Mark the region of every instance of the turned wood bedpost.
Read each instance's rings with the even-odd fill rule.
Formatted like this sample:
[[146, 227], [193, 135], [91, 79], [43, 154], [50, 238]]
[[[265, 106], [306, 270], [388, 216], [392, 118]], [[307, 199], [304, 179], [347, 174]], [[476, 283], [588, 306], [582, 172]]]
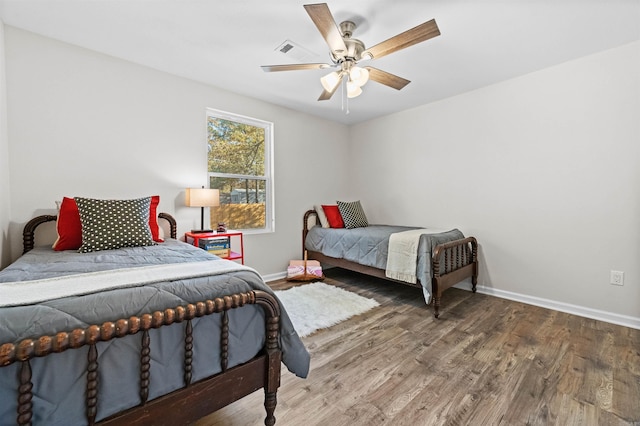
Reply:
[[33, 403], [32, 402], [33, 394], [32, 371], [29, 359], [34, 357], [38, 350], [37, 346], [39, 342], [31, 339], [25, 339], [16, 346], [9, 344], [0, 351], [6, 358], [2, 360], [2, 365], [7, 365], [14, 361], [20, 361], [18, 396], [17, 421], [18, 425], [31, 425]]
[[302, 243], [302, 258], [304, 258], [305, 254], [305, 243], [307, 235], [309, 231], [308, 225], [308, 221], [311, 216], [315, 216], [317, 221], [317, 214], [315, 210], [309, 210], [305, 212], [303, 219]]
[[141, 400], [141, 404], [143, 405], [147, 402], [149, 393], [150, 377], [150, 338], [148, 330], [144, 330], [142, 334], [141, 343], [140, 373], [140, 390], [139, 392]]
[[88, 423], [90, 426], [94, 425], [97, 413], [98, 379], [98, 361], [97, 363], [98, 356], [96, 346], [95, 344], [90, 344], [88, 354], [86, 394], [87, 417]]
[[178, 238], [177, 237], [177, 223], [174, 217], [166, 213], [160, 212], [157, 217], [167, 220], [170, 226], [170, 237], [174, 239]]
[[34, 235], [35, 237], [35, 229], [40, 225], [47, 222], [56, 220], [58, 216], [52, 215], [42, 215], [36, 217], [32, 219], [24, 226], [23, 231], [23, 254], [24, 254], [33, 249], [35, 242]]
[[184, 371], [184, 380], [185, 386], [189, 386], [191, 384], [192, 376], [193, 350], [193, 329], [191, 320], [187, 320], [186, 324], [185, 333], [185, 348]]
[[221, 347], [221, 369], [223, 372], [227, 370], [228, 366], [229, 344], [229, 326], [228, 311], [224, 311], [222, 314], [222, 326], [220, 339]]
[[277, 403], [277, 391], [280, 385], [281, 356], [281, 352], [279, 348], [279, 329], [280, 311], [279, 306], [275, 300], [266, 293], [259, 291], [255, 291], [256, 297], [256, 303], [263, 307], [268, 315], [266, 327], [266, 349], [268, 366], [265, 381], [265, 397], [264, 404], [266, 412], [265, 425], [269, 426], [273, 426], [276, 421], [274, 414]]
[[33, 406], [32, 401], [33, 394], [32, 391], [33, 385], [31, 381], [32, 376], [31, 367], [28, 359], [21, 362], [19, 377], [18, 399], [17, 420], [18, 425], [31, 425], [32, 411]]
[[476, 293], [476, 289], [478, 278], [478, 245], [477, 241], [474, 237], [470, 237], [471, 241], [472, 253], [472, 263], [474, 266], [472, 278], [472, 292]]
[[[432, 283], [432, 295], [434, 306], [434, 314], [435, 318], [439, 318], [440, 298], [440, 294], [438, 282], [438, 279], [440, 275], [440, 263], [439, 259], [440, 257], [439, 252], [436, 247], [436, 249], [434, 252], [432, 263], [432, 276], [433, 274]], [[446, 263], [446, 253], [445, 255], [445, 265]]]

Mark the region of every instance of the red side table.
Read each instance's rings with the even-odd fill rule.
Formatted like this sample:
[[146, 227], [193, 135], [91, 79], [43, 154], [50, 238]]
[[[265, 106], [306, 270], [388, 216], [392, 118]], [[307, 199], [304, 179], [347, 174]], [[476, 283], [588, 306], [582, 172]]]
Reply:
[[191, 239], [191, 242], [194, 246], [199, 247], [199, 240], [203, 239], [221, 237], [228, 237], [232, 243], [232, 238], [239, 238], [239, 252], [232, 251], [231, 249], [228, 256], [219, 256], [225, 259], [232, 260], [239, 260], [243, 265], [244, 262], [243, 232], [228, 230], [223, 233], [214, 232], [208, 233], [201, 233], [185, 232], [185, 242], [189, 243]]

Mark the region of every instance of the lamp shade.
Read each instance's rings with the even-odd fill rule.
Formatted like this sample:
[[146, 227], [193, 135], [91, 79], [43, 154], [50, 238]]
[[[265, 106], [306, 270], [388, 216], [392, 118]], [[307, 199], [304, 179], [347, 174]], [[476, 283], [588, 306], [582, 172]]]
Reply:
[[219, 189], [199, 188], [187, 188], [185, 192], [185, 205], [191, 207], [215, 207], [220, 205], [219, 196]]
[[350, 81], [351, 81], [360, 87], [367, 83], [369, 79], [369, 71], [365, 68], [355, 66], [351, 68], [350, 73]]
[[336, 88], [342, 79], [342, 75], [335, 71], [326, 75], [320, 79], [323, 87], [327, 92], [333, 92]]
[[349, 81], [348, 81], [346, 87], [347, 85], [347, 97], [349, 98], [353, 98], [359, 96], [362, 92], [362, 91], [361, 87], [353, 82]]

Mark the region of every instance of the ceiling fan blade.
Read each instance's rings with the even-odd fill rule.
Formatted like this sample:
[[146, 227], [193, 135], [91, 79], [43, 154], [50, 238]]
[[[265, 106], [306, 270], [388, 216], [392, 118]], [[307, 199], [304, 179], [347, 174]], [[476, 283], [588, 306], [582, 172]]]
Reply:
[[342, 37], [342, 35], [326, 3], [320, 3], [318, 4], [312, 4], [304, 5], [304, 7], [333, 53], [338, 57], [346, 55], [347, 48]]
[[341, 75], [340, 75], [338, 83], [336, 84], [335, 85], [332, 91], [323, 90], [323, 91], [318, 99], [318, 101], [327, 100], [329, 100], [340, 86], [342, 86], [345, 75], [343, 74]]
[[260, 67], [266, 72], [285, 71], [298, 70], [319, 69], [323, 69], [332, 68], [333, 66], [329, 64], [323, 63], [307, 63], [303, 64], [295, 64], [273, 65], [264, 65]]
[[369, 79], [393, 88], [399, 90], [400, 90], [410, 83], [410, 80], [408, 80], [390, 73], [371, 67], [365, 67], [369, 72]]
[[334, 92], [329, 92], [325, 90], [323, 90], [323, 91], [320, 96], [319, 95], [318, 101], [328, 100], [332, 97]]
[[363, 57], [370, 56], [371, 59], [376, 59], [387, 55], [394, 52], [411, 46], [429, 39], [440, 35], [439, 29], [434, 18], [411, 29], [390, 38], [366, 50], [362, 55]]

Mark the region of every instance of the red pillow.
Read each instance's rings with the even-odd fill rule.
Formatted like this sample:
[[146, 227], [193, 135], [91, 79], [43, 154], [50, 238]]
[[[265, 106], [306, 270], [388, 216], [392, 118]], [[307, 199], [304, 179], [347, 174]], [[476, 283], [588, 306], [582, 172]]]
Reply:
[[322, 208], [326, 216], [328, 221], [331, 228], [344, 228], [344, 223], [341, 215], [337, 205], [322, 205]]
[[53, 245], [53, 249], [57, 251], [70, 250], [77, 250], [82, 244], [81, 222], [77, 205], [74, 199], [70, 198], [64, 197], [60, 206], [57, 223], [57, 232], [58, 236]]
[[165, 242], [159, 235], [160, 228], [157, 219], [157, 207], [159, 203], [160, 197], [156, 195], [151, 197], [150, 210], [149, 224], [152, 236], [153, 241], [158, 242]]
[[[57, 230], [58, 236], [53, 245], [53, 249], [57, 251], [70, 250], [78, 250], [82, 244], [82, 227], [78, 208], [76, 203], [73, 198], [64, 197], [60, 206], [57, 222]], [[151, 196], [149, 223], [153, 241], [158, 242], [165, 242], [159, 236], [159, 225], [157, 221], [157, 207], [159, 203], [159, 196]]]

